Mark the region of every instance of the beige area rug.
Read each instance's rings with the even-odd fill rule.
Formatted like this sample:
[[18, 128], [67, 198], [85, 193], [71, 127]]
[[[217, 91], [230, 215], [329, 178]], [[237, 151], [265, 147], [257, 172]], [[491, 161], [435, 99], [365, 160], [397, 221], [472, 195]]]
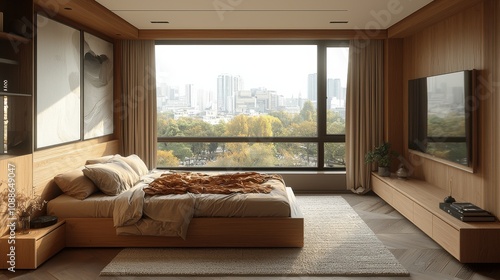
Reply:
[[343, 198], [339, 196], [327, 195], [296, 196], [304, 216], [305, 230], [305, 246], [301, 248], [128, 248], [121, 251], [101, 272], [101, 276], [409, 276], [408, 271], [403, 267]]

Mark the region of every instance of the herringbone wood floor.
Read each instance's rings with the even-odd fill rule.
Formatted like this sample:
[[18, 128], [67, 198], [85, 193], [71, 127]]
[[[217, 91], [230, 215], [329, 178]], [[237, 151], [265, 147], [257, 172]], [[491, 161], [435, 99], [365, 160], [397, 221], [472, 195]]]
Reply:
[[[411, 274], [412, 276], [395, 279], [417, 279], [421, 280], [466, 279], [478, 280], [483, 279], [500, 279], [500, 264], [477, 264], [469, 265], [459, 263], [438, 245], [386, 203], [374, 194], [361, 196], [353, 194], [338, 194], [346, 199], [361, 217]], [[122, 249], [93, 249], [80, 249], [66, 248], [36, 270], [20, 271], [13, 273], [3, 270], [0, 279], [120, 279], [135, 279], [132, 277], [99, 277], [100, 272], [113, 258]], [[356, 279], [361, 280], [374, 278], [372, 277], [293, 277], [293, 279]], [[286, 277], [224, 277], [228, 279], [289, 279]], [[199, 277], [172, 277], [168, 279], [199, 279], [208, 280], [221, 278]], [[391, 279], [389, 276], [376, 279]]]

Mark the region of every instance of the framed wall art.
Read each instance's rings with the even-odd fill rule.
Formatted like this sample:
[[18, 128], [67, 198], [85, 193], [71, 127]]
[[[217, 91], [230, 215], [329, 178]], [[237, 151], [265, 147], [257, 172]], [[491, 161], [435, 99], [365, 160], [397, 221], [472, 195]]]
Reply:
[[36, 60], [36, 148], [42, 148], [79, 140], [81, 139], [81, 68], [81, 35], [80, 31], [68, 26], [52, 20], [41, 15], [37, 15]]
[[84, 139], [88, 139], [106, 135], [113, 133], [113, 44], [91, 34], [84, 32], [83, 57], [84, 102], [83, 111], [84, 109], [83, 119]]

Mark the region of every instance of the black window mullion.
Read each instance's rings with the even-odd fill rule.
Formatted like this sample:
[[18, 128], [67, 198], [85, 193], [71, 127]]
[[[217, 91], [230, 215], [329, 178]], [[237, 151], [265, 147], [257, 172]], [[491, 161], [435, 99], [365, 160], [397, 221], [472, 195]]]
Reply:
[[266, 137], [261, 137], [257, 138], [251, 137], [158, 137], [157, 140], [159, 142], [166, 142], [164, 143], [173, 142], [222, 142], [226, 142], [255, 143], [263, 142], [264, 143], [271, 143], [275, 142], [280, 143], [298, 143], [302, 142], [309, 143], [314, 143], [318, 142], [318, 138], [314, 137], [298, 137], [288, 138]]
[[317, 50], [317, 91], [317, 118], [318, 140], [318, 157], [317, 166], [320, 170], [324, 168], [324, 141], [326, 134], [326, 119], [327, 111], [326, 113], [327, 93], [327, 79], [326, 52], [326, 47], [324, 43], [319, 43]]

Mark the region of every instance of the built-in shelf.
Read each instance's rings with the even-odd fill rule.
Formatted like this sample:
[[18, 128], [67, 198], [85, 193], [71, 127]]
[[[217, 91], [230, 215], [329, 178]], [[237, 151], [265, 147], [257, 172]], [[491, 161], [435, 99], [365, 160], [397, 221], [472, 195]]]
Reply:
[[30, 42], [30, 39], [28, 39], [24, 37], [11, 33], [4, 32], [0, 32], [0, 39], [8, 40], [12, 40], [21, 42], [26, 43]]

